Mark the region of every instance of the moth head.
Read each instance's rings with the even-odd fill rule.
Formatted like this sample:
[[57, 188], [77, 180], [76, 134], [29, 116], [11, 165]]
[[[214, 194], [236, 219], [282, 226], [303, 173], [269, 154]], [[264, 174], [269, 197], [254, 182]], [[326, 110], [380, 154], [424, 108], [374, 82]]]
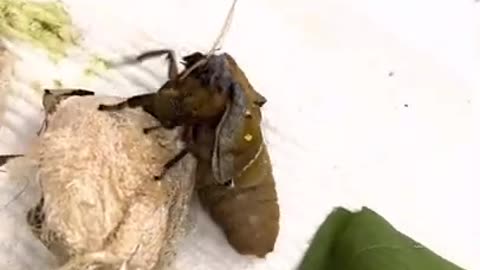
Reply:
[[[218, 120], [224, 111], [229, 100], [229, 93], [227, 89], [220, 84], [217, 83], [218, 79], [217, 74], [213, 74], [219, 69], [212, 68], [209, 58], [198, 52], [193, 53], [193, 54], [183, 57], [183, 62], [185, 69], [179, 76], [179, 78], [176, 82], [176, 88], [181, 92], [182, 98], [182, 109], [185, 114], [185, 117], [189, 118], [193, 121], [204, 121], [209, 119]], [[211, 56], [214, 58], [217, 56]]]
[[207, 57], [203, 54], [199, 52], [195, 52], [191, 54], [184, 57], [183, 57], [181, 62], [185, 67], [186, 70], [190, 69], [194, 64], [199, 62], [201, 60], [206, 58]]
[[214, 120], [219, 118], [225, 110], [227, 104], [229, 99], [227, 92], [220, 89], [204, 86], [199, 80], [192, 78], [186, 78], [182, 83], [182, 89], [184, 89], [182, 101], [182, 107], [183, 109], [193, 121], [201, 121], [203, 122], [210, 119]]

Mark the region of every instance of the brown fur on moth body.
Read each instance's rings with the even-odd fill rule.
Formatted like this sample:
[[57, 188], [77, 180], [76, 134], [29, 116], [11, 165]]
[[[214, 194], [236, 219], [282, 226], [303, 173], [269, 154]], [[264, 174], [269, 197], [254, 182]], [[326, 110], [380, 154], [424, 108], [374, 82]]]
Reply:
[[195, 160], [190, 156], [168, 171], [162, 181], [151, 181], [151, 176], [163, 170], [163, 166], [180, 148], [176, 140], [179, 130], [168, 130], [160, 129], [146, 135], [139, 126], [158, 124], [154, 118], [140, 110], [126, 110], [113, 114], [105, 114], [96, 110], [100, 102], [119, 102], [121, 98], [88, 95], [81, 97], [76, 94], [67, 96], [62, 94], [55, 98], [46, 91], [43, 104], [55, 104], [55, 110], [50, 105], [46, 107], [48, 125], [41, 133], [29, 156], [37, 163], [39, 179], [43, 195], [41, 202], [29, 212], [29, 223], [35, 228], [35, 233], [41, 240], [59, 259], [63, 269], [157, 269], [168, 264], [175, 247], [175, 241], [182, 233], [182, 228], [187, 212], [187, 205], [194, 187]]
[[[174, 161], [180, 160], [183, 153], [192, 152], [198, 160], [196, 183], [201, 202], [224, 232], [230, 244], [241, 254], [252, 254], [262, 258], [274, 249], [279, 230], [279, 209], [270, 160], [261, 130], [261, 108], [266, 101], [264, 97], [254, 90], [243, 72], [230, 55], [225, 54], [206, 56], [198, 52], [184, 57], [185, 70], [181, 74], [176, 74], [173, 52], [166, 50], [149, 52], [137, 57], [137, 61], [167, 53], [170, 60], [170, 80], [155, 93], [132, 97], [124, 103], [113, 105], [101, 105], [100, 110], [113, 111], [126, 107], [141, 107], [163, 123], [169, 123], [173, 126], [183, 125], [188, 132], [183, 135], [188, 147]], [[157, 108], [160, 104], [168, 104], [164, 107]]]

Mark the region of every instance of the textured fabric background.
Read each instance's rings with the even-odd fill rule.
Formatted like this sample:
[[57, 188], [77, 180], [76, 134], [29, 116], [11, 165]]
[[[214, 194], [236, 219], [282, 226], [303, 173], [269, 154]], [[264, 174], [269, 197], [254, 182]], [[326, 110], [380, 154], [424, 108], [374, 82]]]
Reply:
[[[239, 256], [227, 244], [220, 231], [200, 209], [194, 209], [192, 216], [198, 225], [179, 250], [178, 269], [293, 269], [302, 255], [314, 231], [334, 206], [341, 205], [352, 209], [367, 205], [382, 215], [400, 230], [426, 245], [439, 254], [468, 269], [480, 269], [478, 246], [480, 239], [480, 222], [476, 215], [478, 186], [473, 164], [475, 147], [474, 134], [479, 121], [474, 121], [475, 92], [479, 89], [480, 4], [473, 0], [406, 0], [402, 1], [304, 0], [300, 1], [272, 0], [252, 1], [240, 0], [233, 21], [222, 49], [233, 55], [258, 91], [267, 97], [264, 128], [274, 167], [281, 207], [281, 229], [275, 252], [262, 260]], [[231, 1], [211, 0], [156, 0], [64, 0], [75, 23], [83, 32], [85, 49], [109, 59], [157, 48], [173, 48], [181, 55], [197, 50], [208, 50], [220, 30]], [[85, 78], [83, 72], [89, 59], [85, 52], [78, 51], [57, 66], [51, 64], [40, 50], [31, 50], [28, 46], [9, 43], [19, 59], [15, 70], [17, 79], [7, 97], [9, 111], [0, 132], [0, 149], [2, 153], [24, 152], [41, 123], [40, 92], [30, 86], [53, 87], [53, 80], [60, 79], [65, 86], [89, 88], [99, 92], [125, 96], [154, 90], [164, 82], [166, 73], [165, 63], [161, 59], [149, 61], [141, 66], [106, 72], [100, 79]], [[20, 178], [9, 182], [2, 173], [0, 184], [1, 219], [0, 240], [0, 269], [40, 269], [48, 257], [40, 245], [32, 240], [24, 224], [23, 207], [32, 201], [32, 185], [17, 199], [7, 205], [26, 183]]]

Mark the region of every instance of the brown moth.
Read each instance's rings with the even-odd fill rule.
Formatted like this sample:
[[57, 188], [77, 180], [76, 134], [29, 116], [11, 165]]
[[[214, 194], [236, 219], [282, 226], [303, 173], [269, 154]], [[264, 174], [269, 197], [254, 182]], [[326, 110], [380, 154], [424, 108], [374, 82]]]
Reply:
[[[229, 54], [213, 54], [216, 49], [232, 18], [236, 0], [234, 0], [221, 33], [208, 53], [204, 54], [199, 52], [183, 57], [184, 71], [178, 72], [174, 51], [165, 49], [146, 52], [128, 61], [127, 64], [137, 63], [150, 58], [166, 55], [169, 63], [168, 75], [169, 79], [157, 92], [134, 96], [121, 103], [111, 105], [101, 104], [98, 110], [113, 111], [128, 107], [140, 107], [158, 119], [163, 127], [168, 128], [179, 126], [185, 127], [183, 137], [187, 147], [165, 165], [166, 170], [190, 152], [197, 158], [196, 186], [202, 205], [207, 209], [214, 220], [224, 231], [230, 244], [241, 254], [250, 254], [263, 257], [274, 249], [279, 230], [279, 208], [271, 164], [261, 130], [261, 108], [267, 101], [265, 97], [256, 92], [241, 69]], [[157, 127], [145, 127], [143, 132], [148, 132]]]
[[167, 53], [170, 63], [170, 80], [155, 93], [136, 96], [116, 105], [100, 105], [100, 110], [116, 110], [126, 107], [141, 107], [155, 117], [163, 124], [167, 123], [171, 127], [182, 125], [188, 127], [184, 139], [187, 144], [186, 149], [171, 160], [170, 166], [183, 157], [187, 152], [192, 152], [198, 161], [196, 180], [197, 188], [202, 205], [208, 210], [215, 221], [224, 231], [230, 244], [241, 254], [251, 254], [262, 257], [273, 250], [279, 230], [279, 209], [270, 160], [261, 130], [261, 108], [266, 102], [266, 98], [254, 90], [243, 72], [232, 57], [225, 53], [218, 55], [207, 56], [197, 52], [183, 58], [186, 71], [179, 74], [175, 74], [173, 53], [167, 49], [145, 53], [137, 57], [137, 61]]

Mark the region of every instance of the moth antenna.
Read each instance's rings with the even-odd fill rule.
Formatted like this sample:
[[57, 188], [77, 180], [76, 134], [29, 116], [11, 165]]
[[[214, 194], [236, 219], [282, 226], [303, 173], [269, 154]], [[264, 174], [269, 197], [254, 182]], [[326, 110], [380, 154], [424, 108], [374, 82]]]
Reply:
[[19, 199], [22, 194], [26, 191], [30, 184], [30, 180], [28, 180], [23, 186], [20, 190], [20, 191], [15, 194], [12, 198], [3, 205], [1, 206], [0, 211], [2, 211], [6, 209], [9, 205]]
[[226, 18], [221, 30], [220, 34], [217, 37], [210, 50], [207, 54], [207, 58], [214, 54], [215, 51], [220, 49], [219, 45], [223, 40], [230, 27], [232, 22], [236, 4], [238, 0], [233, 0], [232, 4]]
[[27, 189], [29, 187], [30, 181], [27, 181], [23, 186], [20, 191], [15, 194], [11, 199], [0, 208], [0, 211], [3, 211], [5, 209], [12, 203], [19, 199], [20, 197]]
[[190, 74], [193, 70], [202, 65], [206, 63], [209, 58], [216, 52], [214, 51], [220, 50], [219, 45], [225, 36], [229, 29], [232, 21], [233, 19], [233, 15], [234, 13], [237, 0], [233, 0], [232, 4], [226, 18], [221, 30], [220, 34], [217, 37], [211, 48], [206, 55], [206, 57], [198, 61], [185, 71], [179, 79], [180, 80], [182, 80]]

